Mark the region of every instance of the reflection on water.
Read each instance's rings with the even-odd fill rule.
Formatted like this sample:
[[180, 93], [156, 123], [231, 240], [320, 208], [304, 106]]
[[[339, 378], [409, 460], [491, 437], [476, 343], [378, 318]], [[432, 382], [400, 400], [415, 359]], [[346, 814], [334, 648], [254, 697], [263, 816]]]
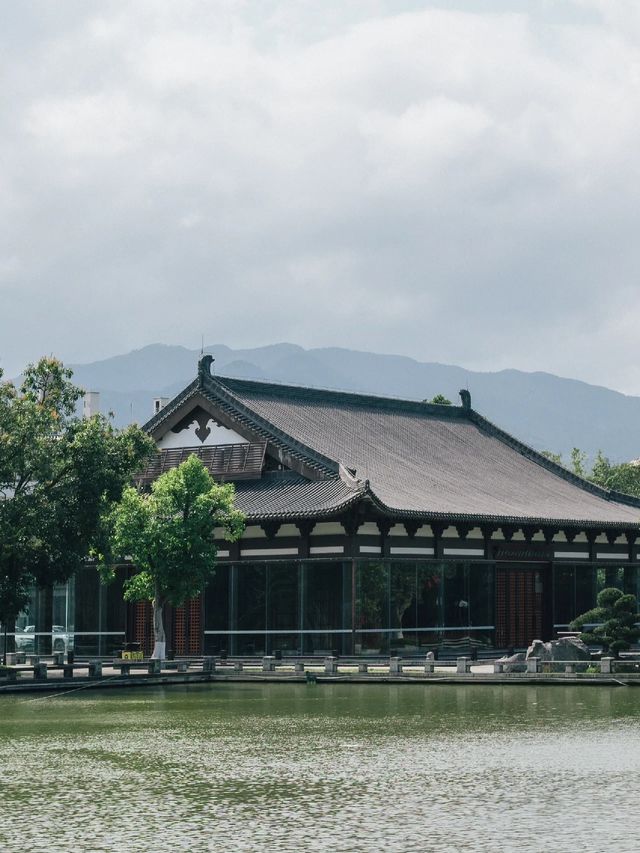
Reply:
[[51, 853], [75, 851], [333, 851], [576, 851], [637, 851], [640, 823], [634, 801], [640, 763], [640, 691], [632, 688], [381, 685], [218, 685], [183, 688], [91, 693], [81, 691], [58, 697], [11, 696], [0, 699], [0, 758], [2, 769], [0, 850]]

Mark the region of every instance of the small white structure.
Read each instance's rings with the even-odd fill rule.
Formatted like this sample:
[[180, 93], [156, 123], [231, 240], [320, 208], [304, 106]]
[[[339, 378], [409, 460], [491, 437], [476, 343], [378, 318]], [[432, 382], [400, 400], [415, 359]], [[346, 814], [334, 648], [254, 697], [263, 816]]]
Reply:
[[169, 401], [170, 397], [156, 397], [153, 401], [153, 415], [158, 414], [158, 412], [166, 406]]
[[100, 412], [100, 394], [96, 391], [85, 391], [83, 402], [83, 417], [88, 418], [92, 417]]

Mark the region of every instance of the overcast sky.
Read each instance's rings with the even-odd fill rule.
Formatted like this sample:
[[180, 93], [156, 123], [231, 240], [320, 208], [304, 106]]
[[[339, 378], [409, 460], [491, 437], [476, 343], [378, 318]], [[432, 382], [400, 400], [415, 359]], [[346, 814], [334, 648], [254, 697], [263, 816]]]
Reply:
[[201, 340], [244, 347], [287, 340], [307, 347], [338, 345], [492, 370], [508, 367], [555, 372], [640, 395], [640, 3], [635, 0], [467, 0], [266, 0], [21, 2], [3, 4], [0, 158], [0, 364], [10, 376], [42, 353], [53, 352], [68, 361], [90, 361], [158, 341], [198, 348]]

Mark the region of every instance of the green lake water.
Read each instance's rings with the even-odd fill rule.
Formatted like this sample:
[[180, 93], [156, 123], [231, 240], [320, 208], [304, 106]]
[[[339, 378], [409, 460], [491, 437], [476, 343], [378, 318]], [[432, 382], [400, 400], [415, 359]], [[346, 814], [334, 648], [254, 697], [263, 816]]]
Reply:
[[0, 698], [1, 853], [220, 851], [345, 851], [527, 851], [635, 853], [640, 849], [640, 822], [637, 792], [640, 781], [640, 688], [506, 686], [213, 684], [180, 688], [73, 692], [63, 696], [17, 695]]

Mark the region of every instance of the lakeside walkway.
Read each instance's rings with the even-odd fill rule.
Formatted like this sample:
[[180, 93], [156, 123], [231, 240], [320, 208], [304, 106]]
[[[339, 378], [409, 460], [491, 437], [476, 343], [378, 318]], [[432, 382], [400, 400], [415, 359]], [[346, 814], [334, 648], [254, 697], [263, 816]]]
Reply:
[[508, 684], [515, 685], [548, 684], [612, 686], [640, 685], [640, 672], [631, 661], [617, 661], [607, 658], [589, 663], [572, 661], [548, 663], [534, 659], [527, 662], [527, 672], [503, 671], [510, 667], [501, 660], [476, 662], [464, 657], [448, 661], [420, 660], [393, 658], [387, 660], [341, 659], [330, 657], [320, 660], [314, 659], [278, 660], [274, 658], [219, 660], [211, 657], [185, 658], [169, 661], [90, 660], [68, 663], [56, 659], [33, 656], [28, 663], [19, 663], [0, 671], [0, 695], [14, 693], [170, 685], [210, 682], [342, 683], [447, 684]]

